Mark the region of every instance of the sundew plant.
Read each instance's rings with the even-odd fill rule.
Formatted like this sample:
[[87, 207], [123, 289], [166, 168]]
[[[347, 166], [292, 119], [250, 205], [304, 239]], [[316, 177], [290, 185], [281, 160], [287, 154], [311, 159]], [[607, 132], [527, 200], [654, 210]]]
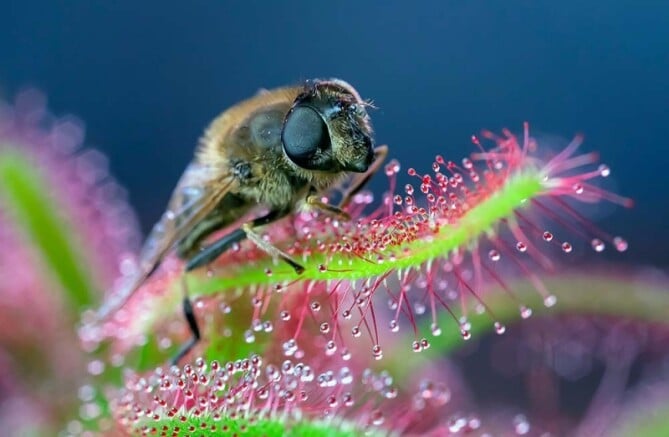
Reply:
[[[0, 311], [4, 328], [0, 337], [0, 424], [12, 435], [100, 435], [196, 436], [515, 435], [667, 435], [669, 425], [662, 419], [668, 413], [666, 355], [668, 297], [660, 282], [634, 272], [592, 267], [600, 251], [631, 252], [620, 230], [603, 230], [590, 218], [594, 205], [616, 204], [618, 214], [633, 201], [605, 188], [613, 172], [578, 136], [562, 147], [535, 139], [528, 124], [497, 133], [485, 131], [462, 143], [463, 157], [415, 156], [413, 163], [389, 160], [376, 177], [388, 180], [386, 193], [361, 192], [347, 209], [350, 221], [306, 209], [263, 229], [263, 237], [301, 262], [306, 268], [301, 275], [245, 240], [205, 268], [184, 275], [182, 262], [172, 256], [111, 318], [97, 319], [96, 309], [114, 299], [126, 277], [134, 272], [140, 239], [134, 215], [123, 190], [107, 172], [105, 156], [84, 146], [83, 123], [72, 117], [56, 118], [47, 112], [44, 97], [31, 90], [0, 104]], [[168, 362], [190, 336], [180, 305], [185, 286], [189, 291], [203, 338], [176, 366]], [[503, 393], [495, 382], [500, 373], [515, 377], [516, 393]], [[578, 386], [582, 399], [575, 407], [564, 400]], [[339, 194], [335, 190], [322, 200], [333, 202]], [[478, 373], [467, 375], [472, 363], [478, 363]]]

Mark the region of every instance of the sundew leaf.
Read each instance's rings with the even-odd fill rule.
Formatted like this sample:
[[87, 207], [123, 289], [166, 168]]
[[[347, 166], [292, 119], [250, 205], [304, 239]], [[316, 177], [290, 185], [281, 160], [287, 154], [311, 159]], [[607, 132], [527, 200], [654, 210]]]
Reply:
[[10, 211], [18, 226], [20, 226], [38, 250], [45, 265], [57, 279], [74, 314], [94, 303], [96, 288], [86, 268], [88, 264], [80, 255], [73, 241], [72, 230], [58, 214], [58, 207], [47, 194], [52, 190], [27, 159], [19, 154], [4, 147], [0, 159], [0, 194], [3, 205]]
[[[337, 253], [326, 258], [324, 254], [316, 252], [303, 261], [306, 270], [299, 276], [286, 265], [276, 269], [271, 259], [260, 262], [239, 266], [234, 276], [215, 276], [198, 283], [193, 287], [200, 294], [204, 295], [242, 287], [276, 283], [283, 281], [301, 281], [354, 280], [383, 275], [391, 271], [417, 267], [431, 260], [467, 246], [478, 237], [487, 233], [503, 220], [508, 218], [529, 199], [541, 195], [543, 188], [541, 181], [542, 175], [533, 168], [509, 178], [502, 188], [488, 199], [472, 208], [467, 215], [462, 217], [456, 226], [444, 226], [428, 241], [419, 239], [398, 247], [390, 247], [385, 252], [404, 251], [404, 255], [393, 260], [388, 260], [383, 263], [370, 262], [363, 258], [357, 258]], [[319, 267], [325, 263], [332, 265], [346, 265], [341, 269], [336, 268], [324, 270]], [[266, 274], [267, 269], [275, 269], [271, 277]]]
[[[164, 431], [169, 435], [183, 437], [195, 435], [212, 436], [217, 435], [242, 436], [287, 437], [352, 437], [363, 435], [362, 430], [357, 430], [351, 425], [334, 421], [329, 422], [315, 421], [302, 421], [294, 423], [278, 418], [250, 420], [242, 419], [233, 419], [226, 417], [215, 419], [206, 413], [199, 417], [184, 417], [176, 416], [170, 420], [162, 420], [148, 425], [148, 430], [154, 429]], [[364, 435], [374, 436], [374, 433], [364, 433]]]

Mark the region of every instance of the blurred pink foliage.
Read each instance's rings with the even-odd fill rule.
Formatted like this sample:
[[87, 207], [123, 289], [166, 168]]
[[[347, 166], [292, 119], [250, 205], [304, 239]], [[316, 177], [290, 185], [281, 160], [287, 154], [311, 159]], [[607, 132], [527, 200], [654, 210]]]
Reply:
[[[0, 199], [0, 319], [0, 422], [7, 435], [20, 435], [30, 430], [38, 432], [55, 432], [63, 428], [77, 406], [77, 395], [90, 359], [81, 350], [75, 328], [79, 317], [78, 308], [68, 308], [57, 282], [42, 262], [39, 251], [31, 243]], [[45, 97], [32, 89], [18, 95], [14, 104], [0, 101], [0, 154], [7, 151], [20, 154], [32, 163], [50, 189], [48, 195], [58, 208], [57, 212], [71, 231], [82, 259], [87, 260], [86, 269], [91, 272], [99, 294], [118, 276], [120, 261], [135, 251], [139, 240], [135, 216], [126, 201], [125, 191], [108, 175], [105, 156], [92, 149], [82, 148], [84, 133], [82, 123], [71, 116], [56, 118], [47, 111]]]

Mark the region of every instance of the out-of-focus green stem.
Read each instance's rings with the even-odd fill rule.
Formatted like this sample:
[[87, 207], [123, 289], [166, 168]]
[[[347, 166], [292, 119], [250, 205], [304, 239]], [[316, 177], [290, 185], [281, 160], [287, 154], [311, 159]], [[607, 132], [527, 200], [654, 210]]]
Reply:
[[[485, 302], [494, 312], [496, 320], [492, 319], [489, 313], [478, 314], [470, 308], [468, 319], [471, 325], [470, 332], [473, 340], [494, 331], [494, 321], [498, 321], [506, 325], [512, 325], [521, 321], [519, 302], [532, 309], [533, 313], [531, 318], [562, 314], [603, 316], [638, 321], [644, 323], [655, 323], [669, 326], [669, 290], [659, 285], [645, 282], [638, 277], [632, 278], [609, 276], [593, 273], [592, 275], [574, 274], [547, 279], [544, 282], [549, 290], [557, 297], [557, 303], [548, 309], [543, 303], [543, 299], [530, 283], [526, 281], [515, 283], [511, 288], [517, 300], [513, 299], [501, 289], [495, 289], [485, 295]], [[431, 347], [417, 355], [415, 359], [419, 361], [432, 359], [438, 356], [445, 357], [467, 344], [453, 319], [445, 312], [441, 312], [439, 322], [442, 329], [441, 335], [429, 337]], [[394, 364], [391, 359], [383, 363], [385, 367], [390, 369], [395, 377], [402, 379], [414, 366], [407, 366], [405, 358]], [[408, 350], [413, 339], [395, 343]], [[430, 326], [423, 326], [420, 332], [430, 333]], [[399, 351], [388, 356], [407, 357]]]
[[26, 158], [8, 148], [0, 148], [0, 198], [4, 208], [8, 210], [17, 224], [22, 227], [26, 235], [33, 241], [41, 256], [45, 265], [54, 275], [61, 284], [73, 315], [78, 315], [80, 310], [91, 305], [95, 299], [95, 288], [86, 269], [88, 265], [77, 251], [73, 243], [72, 231], [59, 215], [57, 207], [49, 195], [52, 190]]

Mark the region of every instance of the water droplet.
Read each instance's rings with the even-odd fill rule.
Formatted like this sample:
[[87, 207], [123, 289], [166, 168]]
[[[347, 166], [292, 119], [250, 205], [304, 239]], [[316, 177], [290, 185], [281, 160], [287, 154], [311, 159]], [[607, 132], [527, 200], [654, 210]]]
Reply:
[[389, 322], [389, 327], [391, 332], [398, 332], [399, 330], [399, 325], [397, 320], [394, 319]]
[[526, 319], [528, 319], [532, 314], [532, 309], [528, 307], [524, 306], [521, 306], [520, 308], [520, 312], [521, 318]]
[[516, 248], [519, 252], [523, 253], [527, 251], [527, 247], [525, 243], [518, 241], [516, 244]]
[[618, 252], [624, 252], [628, 249], [628, 245], [627, 241], [622, 238], [618, 236], [613, 238], [613, 243], [615, 247]]
[[571, 253], [573, 249], [572, 245], [568, 242], [564, 242], [561, 246], [562, 250], [566, 253]]
[[555, 305], [557, 301], [557, 299], [555, 295], [549, 295], [544, 298], [544, 305], [547, 307], [551, 307]]
[[601, 252], [605, 249], [605, 245], [603, 241], [597, 238], [593, 238], [591, 242], [592, 248], [597, 252]]
[[381, 346], [377, 344], [372, 347], [372, 353], [375, 360], [381, 360], [383, 357], [383, 352]]
[[461, 335], [464, 341], [465, 340], [469, 340], [471, 337], [471, 333], [470, 331], [463, 328], [461, 328]]
[[351, 330], [352, 335], [357, 338], [358, 337], [360, 337], [361, 333], [361, 331], [359, 327], [358, 326], [354, 326]]
[[373, 425], [378, 426], [382, 425], [384, 421], [384, 417], [382, 412], [380, 410], [376, 410], [372, 412], [370, 416], [371, 422]]
[[419, 341], [413, 341], [412, 344], [412, 348], [413, 352], [421, 352], [422, 350], [422, 349], [421, 345]]
[[552, 233], [548, 231], [544, 231], [542, 236], [544, 240], [544, 241], [548, 242], [552, 241], [554, 237]]
[[505, 333], [506, 328], [505, 327], [502, 323], [498, 322], [496, 322], [495, 321], [494, 326], [496, 333], [500, 335]]
[[329, 340], [326, 344], [325, 348], [325, 352], [327, 356], [331, 356], [337, 351], [337, 347], [336, 343], [332, 340]]
[[291, 317], [290, 313], [286, 310], [282, 310], [280, 313], [280, 316], [281, 320], [285, 321], [289, 321], [291, 318]]
[[432, 323], [431, 326], [431, 331], [433, 336], [439, 336], [442, 334], [442, 330], [441, 329], [437, 323]]
[[254, 343], [255, 341], [255, 336], [251, 330], [246, 330], [244, 333], [244, 338], [247, 344], [248, 343]]
[[517, 435], [523, 435], [527, 434], [530, 430], [530, 425], [527, 419], [524, 415], [518, 415], [513, 418], [514, 429]]
[[463, 417], [459, 417], [455, 416], [457, 417], [452, 417], [448, 422], [448, 427], [450, 432], [455, 434], [460, 432], [466, 425], [467, 424], [467, 420]]
[[288, 356], [292, 356], [297, 350], [297, 344], [295, 339], [290, 339], [285, 342], [284, 342], [282, 346], [284, 351], [284, 355]]
[[350, 369], [345, 366], [340, 369], [339, 374], [339, 379], [341, 383], [341, 384], [346, 385], [351, 384], [353, 381], [353, 376]]
[[598, 168], [598, 170], [601, 176], [603, 177], [607, 177], [610, 175], [611, 171], [609, 167], [605, 164], [600, 164]]
[[414, 311], [416, 315], [420, 315], [424, 314], [426, 310], [426, 305], [421, 302], [416, 302], [414, 305]]
[[89, 361], [87, 368], [89, 374], [94, 375], [99, 375], [103, 373], [105, 368], [105, 364], [103, 361], [99, 360], [94, 360], [90, 362]]
[[501, 256], [499, 252], [496, 250], [490, 250], [488, 254], [490, 260], [495, 262], [500, 260]]
[[579, 195], [583, 193], [584, 189], [583, 185], [579, 183], [575, 184], [574, 184], [572, 188], [573, 188], [574, 192]]

